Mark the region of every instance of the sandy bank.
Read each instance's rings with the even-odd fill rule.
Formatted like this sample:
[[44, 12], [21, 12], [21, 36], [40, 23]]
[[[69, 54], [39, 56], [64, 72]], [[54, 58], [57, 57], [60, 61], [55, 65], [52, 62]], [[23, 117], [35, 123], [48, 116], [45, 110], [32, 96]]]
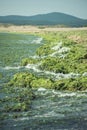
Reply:
[[75, 28], [66, 28], [52, 27], [46, 27], [42, 28], [37, 26], [17, 26], [13, 25], [9, 26], [1, 26], [0, 24], [0, 32], [4, 32], [2, 31], [9, 32], [27, 32], [31, 33], [36, 32], [49, 32], [54, 31], [52, 32], [63, 31], [68, 31], [81, 30], [87, 30], [87, 27]]

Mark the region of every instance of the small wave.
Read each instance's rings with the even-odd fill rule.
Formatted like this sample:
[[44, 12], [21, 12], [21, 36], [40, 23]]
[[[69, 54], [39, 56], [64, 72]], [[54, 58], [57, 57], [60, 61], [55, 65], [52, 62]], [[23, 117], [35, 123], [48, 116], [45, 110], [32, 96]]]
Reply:
[[39, 88], [38, 91], [46, 91], [46, 89], [44, 88]]
[[58, 96], [59, 97], [68, 97], [66, 96], [72, 97], [77, 95], [77, 93], [75, 92], [70, 92], [72, 93], [68, 92], [64, 92], [66, 93], [54, 90], [52, 90], [52, 92], [53, 94]]
[[38, 38], [34, 40], [30, 43], [40, 44], [43, 39], [44, 38]]
[[58, 96], [59, 97], [87, 97], [87, 93], [85, 91], [83, 92], [62, 92], [54, 90], [52, 90], [52, 92], [53, 94]]
[[80, 74], [72, 73], [66, 74], [60, 73], [56, 73], [48, 71], [44, 71], [45, 74], [52, 75], [54, 76], [55, 80], [60, 79], [66, 79], [71, 78], [75, 78], [80, 76]]
[[7, 70], [14, 70], [22, 68], [21, 66], [14, 67], [6, 66], [7, 67], [2, 67], [2, 69]]
[[62, 118], [66, 116], [63, 114], [53, 112], [55, 111], [50, 111], [50, 112], [42, 114], [43, 115], [35, 115], [34, 118], [40, 118], [45, 117], [43, 118], [52, 117], [57, 117]]
[[54, 78], [59, 79], [64, 79], [75, 78], [81, 76], [80, 74], [72, 73], [67, 74], [59, 73], [55, 75], [56, 77]]
[[33, 69], [32, 70], [39, 73], [42, 72], [41, 70], [37, 68], [38, 66], [38, 64], [27, 64], [29, 65], [25, 66], [25, 68], [29, 69]]
[[40, 74], [41, 73], [43, 75], [48, 75], [49, 77], [49, 75], [53, 76], [55, 80], [66, 79], [72, 78], [76, 78], [82, 76], [87, 76], [87, 73], [86, 72], [82, 74], [76, 73], [70, 72], [72, 73], [65, 74], [61, 73], [57, 73], [49, 71], [41, 70], [38, 68], [41, 63], [37, 64], [29, 64], [26, 66], [25, 67], [25, 68], [30, 69], [31, 69], [35, 72], [39, 73]]
[[48, 76], [46, 75], [50, 76], [48, 75], [53, 76], [54, 80], [67, 79], [72, 78], [76, 78], [82, 76], [87, 76], [87, 72], [82, 73], [84, 74], [80, 74], [76, 73], [78, 74], [74, 73], [70, 73], [66, 74], [61, 73], [57, 73], [49, 71], [41, 70], [39, 69], [39, 65], [42, 63], [37, 63], [39, 64], [29, 64], [24, 67], [25, 66], [18, 66], [10, 67], [12, 66], [1, 67], [0, 69], [5, 70], [18, 70], [22, 68], [29, 69], [30, 69], [37, 73], [43, 75], [44, 75]]
[[[23, 121], [31, 119], [28, 117], [20, 117], [22, 118], [13, 119], [16, 121]], [[18, 125], [16, 124], [15, 124], [16, 126]]]
[[71, 97], [76, 96], [76, 93], [62, 93], [58, 96], [61, 97]]
[[29, 117], [24, 117], [19, 119], [22, 121], [27, 120], [29, 120]]
[[37, 55], [33, 55], [35, 56], [30, 56], [30, 58], [37, 59], [41, 58]]

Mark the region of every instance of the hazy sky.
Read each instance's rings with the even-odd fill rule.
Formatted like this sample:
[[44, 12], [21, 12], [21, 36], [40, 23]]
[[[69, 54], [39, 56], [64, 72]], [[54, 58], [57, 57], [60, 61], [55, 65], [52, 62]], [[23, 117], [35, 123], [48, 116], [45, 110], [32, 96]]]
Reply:
[[46, 13], [53, 12], [61, 12], [76, 16], [82, 18], [87, 19], [87, 0], [0, 0], [0, 15], [24, 15], [28, 16], [33, 15]]

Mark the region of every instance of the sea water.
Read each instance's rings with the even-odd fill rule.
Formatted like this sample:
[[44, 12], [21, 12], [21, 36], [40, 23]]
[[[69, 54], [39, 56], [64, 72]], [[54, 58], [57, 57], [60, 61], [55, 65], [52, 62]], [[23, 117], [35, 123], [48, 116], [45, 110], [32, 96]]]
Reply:
[[[51, 90], [43, 88], [40, 87], [39, 89], [35, 89], [33, 90], [36, 96], [36, 99], [32, 101], [31, 109], [28, 110], [30, 111], [24, 112], [18, 112], [22, 115], [20, 116], [22, 117], [14, 118], [14, 114], [17, 114], [17, 112], [8, 112], [9, 117], [4, 120], [0, 120], [0, 130], [87, 130], [87, 91], [79, 92], [72, 92], [64, 91], [66, 92], [61, 91]], [[77, 77], [82, 76], [79, 74], [72, 73], [66, 74], [56, 73], [48, 71], [43, 71], [39, 69], [40, 62], [39, 64], [32, 64], [34, 65], [28, 64], [26, 67], [20, 66], [20, 61], [24, 58], [32, 57], [39, 58], [39, 57], [35, 55], [36, 49], [43, 44], [43, 42], [42, 38], [39, 38], [35, 36], [26, 34], [18, 34], [4, 33], [0, 33], [0, 74], [2, 74], [2, 76], [0, 79], [0, 89], [2, 88], [4, 83], [9, 81], [9, 80], [15, 73], [23, 71], [32, 71], [37, 74], [41, 74], [49, 76], [51, 75], [58, 80], [58, 79], [65, 78]], [[55, 53], [59, 53], [70, 50], [70, 48], [62, 48], [62, 43], [60, 43], [58, 47], [58, 45], [52, 48], [53, 49], [55, 50]], [[7, 95], [0, 93], [0, 99]], [[0, 113], [2, 112], [1, 109], [4, 104], [0, 104]], [[86, 72], [82, 74], [83, 76], [87, 76], [87, 72]], [[50, 56], [54, 56], [54, 53], [53, 55]]]

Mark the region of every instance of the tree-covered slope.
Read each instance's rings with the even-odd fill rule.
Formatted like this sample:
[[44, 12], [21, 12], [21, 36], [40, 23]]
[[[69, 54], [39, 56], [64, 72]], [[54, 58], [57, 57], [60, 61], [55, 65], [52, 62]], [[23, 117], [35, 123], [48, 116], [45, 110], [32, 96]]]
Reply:
[[87, 24], [87, 20], [85, 20], [69, 15], [62, 13], [56, 12], [52, 12], [54, 13], [42, 14], [41, 14], [33, 16], [20, 16], [14, 15], [4, 16], [0, 16], [0, 23], [12, 24], [19, 25], [62, 25], [74, 27], [86, 26]]

